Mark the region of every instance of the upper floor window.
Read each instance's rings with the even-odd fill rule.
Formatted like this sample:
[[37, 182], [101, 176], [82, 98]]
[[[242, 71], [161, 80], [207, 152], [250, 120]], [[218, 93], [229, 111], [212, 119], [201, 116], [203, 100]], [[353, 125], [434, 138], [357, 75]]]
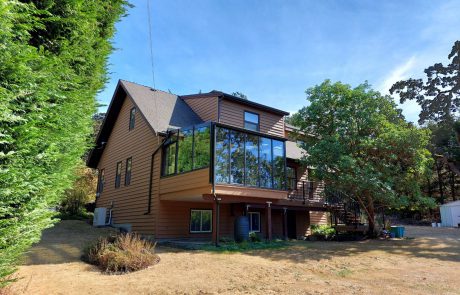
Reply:
[[206, 167], [208, 167], [210, 162], [210, 131], [211, 129], [209, 125], [199, 125], [179, 130], [172, 134], [166, 143], [163, 152], [163, 175], [169, 175], [178, 173], [182, 173]]
[[291, 190], [295, 190], [297, 186], [297, 172], [295, 168], [296, 167], [287, 166], [287, 181], [288, 189]]
[[131, 179], [132, 161], [132, 157], [131, 157], [126, 160], [125, 175], [125, 186], [130, 185]]
[[130, 113], [129, 126], [129, 130], [130, 130], [134, 129], [135, 125], [135, 119], [136, 109], [134, 106], [132, 109], [131, 107]]
[[259, 114], [253, 113], [254, 112], [245, 111], [244, 114], [244, 128], [249, 130], [258, 131], [259, 131], [260, 128], [259, 123]]
[[243, 185], [284, 190], [286, 188], [285, 173], [285, 142], [274, 139], [218, 127], [216, 131], [215, 154], [215, 182], [220, 183], [241, 184]]
[[116, 170], [115, 183], [115, 188], [119, 188], [120, 186], [121, 175], [122, 167], [122, 162], [120, 161], [121, 162], [117, 162]]
[[103, 192], [104, 184], [105, 180], [104, 169], [100, 169], [99, 171], [98, 178], [97, 186], [96, 197], [99, 197], [102, 192]]

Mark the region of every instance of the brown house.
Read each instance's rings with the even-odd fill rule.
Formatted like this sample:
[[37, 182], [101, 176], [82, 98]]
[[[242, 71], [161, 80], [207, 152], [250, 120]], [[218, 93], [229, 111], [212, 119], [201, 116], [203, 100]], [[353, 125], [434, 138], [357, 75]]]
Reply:
[[218, 240], [223, 237], [233, 238], [235, 220], [240, 216], [248, 216], [250, 231], [258, 233], [265, 238], [301, 238], [305, 236], [310, 224], [326, 222], [326, 207], [320, 193], [323, 189], [322, 184], [308, 181], [308, 170], [298, 163], [303, 152], [294, 141], [288, 141], [296, 128], [285, 124], [284, 117], [289, 113], [218, 91], [200, 94], [179, 96], [129, 82], [120, 80], [114, 94], [92, 152], [88, 160], [88, 166], [99, 170], [99, 177], [96, 207], [105, 207], [110, 214], [107, 222], [144, 234], [150, 235], [159, 240], [193, 238]]

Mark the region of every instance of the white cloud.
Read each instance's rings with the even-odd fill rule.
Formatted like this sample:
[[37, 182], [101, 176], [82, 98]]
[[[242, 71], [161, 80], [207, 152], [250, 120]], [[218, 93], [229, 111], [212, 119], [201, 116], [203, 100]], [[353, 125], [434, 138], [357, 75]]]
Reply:
[[404, 63], [396, 67], [384, 80], [381, 84], [379, 88], [379, 91], [384, 94], [389, 94], [389, 90], [394, 83], [404, 79], [408, 78], [411, 73], [414, 69], [416, 65], [416, 57], [412, 56]]

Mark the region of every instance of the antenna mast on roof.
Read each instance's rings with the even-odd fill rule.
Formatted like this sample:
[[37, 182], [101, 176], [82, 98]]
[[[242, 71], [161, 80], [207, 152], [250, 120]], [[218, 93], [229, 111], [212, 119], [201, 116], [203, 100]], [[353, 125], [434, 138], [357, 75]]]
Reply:
[[147, 8], [148, 18], [149, 36], [150, 55], [151, 59], [151, 68], [152, 74], [153, 88], [156, 89], [155, 81], [154, 64], [153, 46], [152, 43], [152, 36], [151, 19], [150, 0], [147, 0]]

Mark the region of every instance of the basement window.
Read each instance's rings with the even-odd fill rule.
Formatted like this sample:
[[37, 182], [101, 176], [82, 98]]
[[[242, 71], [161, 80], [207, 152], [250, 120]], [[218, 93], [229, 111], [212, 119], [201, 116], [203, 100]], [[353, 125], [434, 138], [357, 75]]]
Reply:
[[190, 227], [190, 232], [193, 233], [208, 233], [212, 232], [212, 210], [206, 210], [193, 209], [191, 210]]

